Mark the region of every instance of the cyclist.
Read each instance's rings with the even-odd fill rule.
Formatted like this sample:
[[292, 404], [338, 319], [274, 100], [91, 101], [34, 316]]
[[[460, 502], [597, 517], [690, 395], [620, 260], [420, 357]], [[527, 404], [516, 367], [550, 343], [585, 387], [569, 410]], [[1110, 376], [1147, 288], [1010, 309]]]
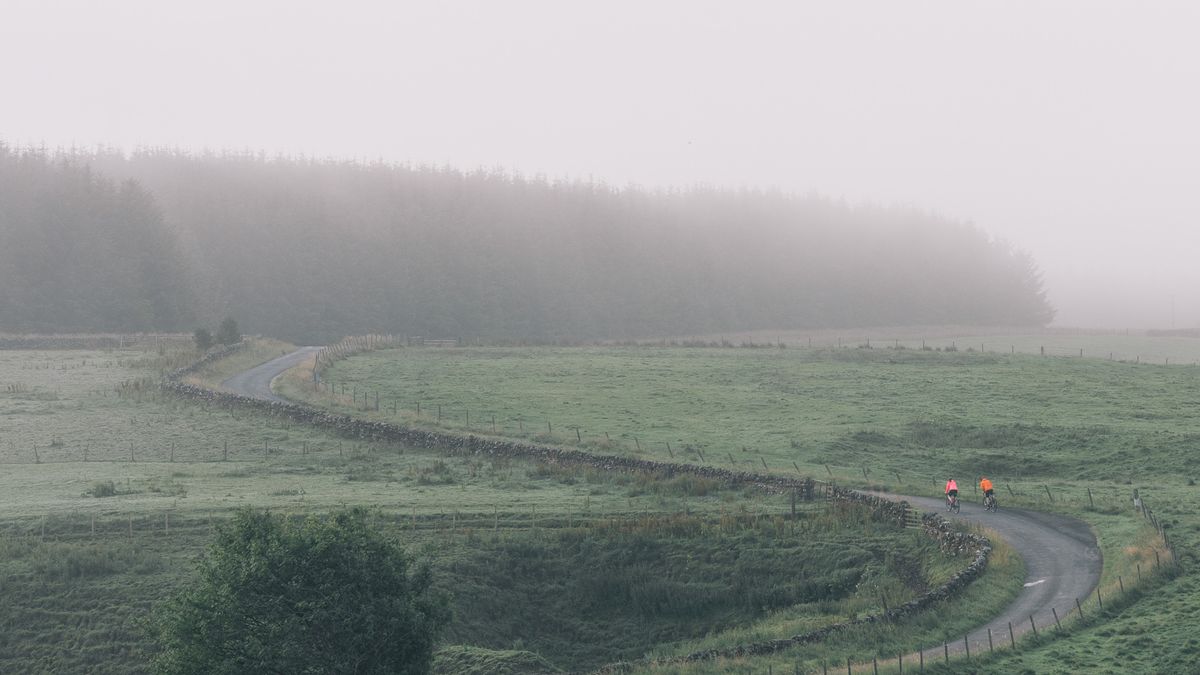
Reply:
[[948, 507], [953, 507], [953, 506], [957, 500], [958, 492], [958, 487], [956, 481], [952, 478], [948, 478], [945, 488], [945, 493]]
[[985, 476], [980, 479], [980, 488], [984, 494], [984, 502], [985, 506], [989, 506], [994, 500], [994, 490], [992, 482]]

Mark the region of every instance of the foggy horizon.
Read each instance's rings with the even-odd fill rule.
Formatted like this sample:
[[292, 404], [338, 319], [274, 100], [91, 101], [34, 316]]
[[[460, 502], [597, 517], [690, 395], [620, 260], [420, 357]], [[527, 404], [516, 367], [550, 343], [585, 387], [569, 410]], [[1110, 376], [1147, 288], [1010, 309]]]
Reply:
[[470, 1], [429, 6], [354, 2], [334, 12], [314, 3], [214, 3], [184, 11], [141, 0], [97, 7], [81, 0], [51, 3], [13, 2], [0, 32], [0, 69], [11, 104], [0, 108], [0, 141], [12, 146], [212, 149], [474, 169], [480, 167], [657, 189], [703, 185], [821, 195], [855, 204], [905, 205], [976, 227], [1031, 254], [1042, 271], [1056, 326], [1111, 328], [1179, 328], [1200, 326], [1199, 207], [1189, 193], [1200, 169], [1200, 98], [1187, 83], [1198, 80], [1200, 9], [1188, 3], [1057, 2], [1043, 3], [922, 2], [901, 7], [875, 1], [792, 7], [762, 2], [733, 10], [717, 3], [610, 4], [597, 8], [528, 1], [500, 7]]

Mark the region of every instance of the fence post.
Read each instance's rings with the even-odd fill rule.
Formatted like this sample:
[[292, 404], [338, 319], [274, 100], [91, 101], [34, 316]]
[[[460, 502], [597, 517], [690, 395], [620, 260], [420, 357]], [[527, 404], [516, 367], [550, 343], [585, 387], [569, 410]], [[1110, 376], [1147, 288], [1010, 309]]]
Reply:
[[1137, 570], [1137, 574], [1138, 582], [1140, 585], [1141, 581], [1141, 576], [1140, 563], [1136, 563]]
[[966, 655], [968, 662], [970, 659], [970, 653], [968, 636], [964, 634], [964, 644]]
[[878, 675], [878, 669], [877, 656], [873, 655], [872, 659], [873, 665], [873, 671], [874, 675]]
[[1052, 607], [1052, 611], [1056, 624], [1057, 629], [1061, 631], [1061, 624], [1058, 616], [1056, 610], [1056, 608]]
[[1011, 621], [1009, 620], [1008, 625], [1010, 636], [1010, 642], [1013, 649], [1015, 649], [1015, 638]]
[[1087, 486], [1087, 491], [1089, 499], [1089, 507], [1094, 509], [1094, 505], [1092, 493], [1089, 486], [1088, 488]]
[[1120, 591], [1123, 596], [1124, 593], [1123, 580], [1121, 576], [1118, 576], [1119, 585]]
[[1077, 609], [1077, 611], [1081, 619], [1083, 618], [1083, 615], [1079, 598], [1076, 598], [1075, 601]]
[[1029, 616], [1032, 629], [1035, 637], [1037, 636], [1037, 632], [1036, 625], [1034, 621], [1033, 615], [1032, 614]]
[[994, 648], [992, 634], [990, 627], [987, 629], [989, 649], [989, 653], [993, 652]]
[[1100, 588], [1098, 584], [1096, 591], [1097, 598], [1100, 611], [1103, 611], [1103, 603]]
[[947, 662], [947, 665], [949, 661], [948, 650], [948, 642], [944, 642], [944, 658], [946, 664]]
[[1051, 503], [1055, 502], [1054, 501], [1051, 491], [1049, 490], [1048, 486], [1044, 485], [1045, 490]]

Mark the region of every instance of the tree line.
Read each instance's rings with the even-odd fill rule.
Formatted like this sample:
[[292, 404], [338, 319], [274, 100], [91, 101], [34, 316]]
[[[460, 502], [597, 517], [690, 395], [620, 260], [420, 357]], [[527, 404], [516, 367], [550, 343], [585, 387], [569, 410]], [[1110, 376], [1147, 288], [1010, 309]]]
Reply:
[[695, 189], [654, 191], [483, 170], [466, 172], [449, 168], [148, 149], [135, 152], [19, 150], [0, 148], [0, 330], [186, 330], [226, 315], [239, 317], [245, 330], [306, 342], [325, 342], [349, 333], [382, 332], [425, 336], [542, 341], [696, 334], [732, 330], [936, 324], [1043, 325], [1054, 316], [1031, 256], [972, 226], [908, 207], [854, 206], [827, 198], [758, 190]]

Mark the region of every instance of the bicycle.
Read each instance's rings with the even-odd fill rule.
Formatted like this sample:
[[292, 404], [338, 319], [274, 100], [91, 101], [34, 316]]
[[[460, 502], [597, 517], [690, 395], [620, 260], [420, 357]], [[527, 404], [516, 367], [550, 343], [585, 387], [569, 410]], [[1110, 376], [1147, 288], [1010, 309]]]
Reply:
[[998, 508], [997, 501], [994, 495], [986, 495], [984, 499], [984, 504], [986, 511], [992, 512], [996, 512]]
[[960, 512], [960, 505], [958, 499], [956, 495], [947, 495], [947, 511], [952, 512], [956, 514]]

